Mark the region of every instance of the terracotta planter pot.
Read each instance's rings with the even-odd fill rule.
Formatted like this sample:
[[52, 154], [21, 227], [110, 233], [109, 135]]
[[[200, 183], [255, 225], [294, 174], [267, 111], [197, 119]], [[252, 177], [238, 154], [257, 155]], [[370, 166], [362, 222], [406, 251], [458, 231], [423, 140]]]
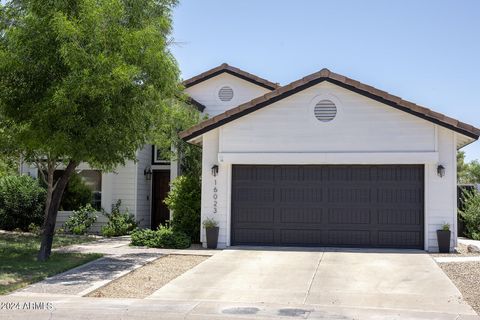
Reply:
[[214, 227], [212, 228], [206, 228], [207, 248], [212, 249], [216, 249], [218, 244], [219, 227]]
[[439, 230], [437, 230], [437, 240], [440, 254], [441, 253], [449, 253], [450, 249], [450, 245], [451, 231]]

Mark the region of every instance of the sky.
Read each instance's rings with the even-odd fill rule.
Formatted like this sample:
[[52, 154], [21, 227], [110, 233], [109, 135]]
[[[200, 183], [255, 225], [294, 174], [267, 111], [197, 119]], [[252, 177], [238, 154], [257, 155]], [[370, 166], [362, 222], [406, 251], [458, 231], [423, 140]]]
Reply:
[[[475, 126], [480, 127], [480, 10], [480, 1], [404, 0], [364, 0], [360, 1], [350, 0], [181, 0], [173, 13], [174, 24], [172, 52], [178, 61], [184, 80], [225, 62], [271, 81], [286, 84], [324, 68], [352, 78]], [[480, 141], [463, 148], [468, 160], [480, 159]]]

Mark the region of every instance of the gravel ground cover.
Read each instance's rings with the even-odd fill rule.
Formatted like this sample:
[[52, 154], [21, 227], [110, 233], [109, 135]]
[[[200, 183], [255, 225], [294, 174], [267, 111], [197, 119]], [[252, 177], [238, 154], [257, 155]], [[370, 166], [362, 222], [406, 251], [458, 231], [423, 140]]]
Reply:
[[205, 256], [185, 255], [167, 255], [133, 271], [125, 276], [118, 279], [99, 289], [94, 291], [86, 296], [93, 297], [118, 298], [145, 298], [172, 280], [210, 257]]
[[458, 288], [462, 294], [464, 298], [477, 313], [480, 313], [480, 262], [460, 262], [458, 263], [440, 263], [438, 264]]
[[476, 256], [480, 256], [480, 253], [478, 253], [468, 252], [467, 248], [468, 247], [462, 244], [459, 244], [456, 248], [457, 252], [452, 252], [447, 254], [437, 253], [431, 253], [431, 256], [434, 257], [459, 257]]

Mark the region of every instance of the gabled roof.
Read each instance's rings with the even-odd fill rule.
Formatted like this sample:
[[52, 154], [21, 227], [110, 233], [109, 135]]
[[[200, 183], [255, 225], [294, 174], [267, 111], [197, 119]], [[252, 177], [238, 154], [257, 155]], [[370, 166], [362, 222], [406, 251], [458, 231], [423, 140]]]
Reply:
[[480, 135], [480, 129], [424, 107], [415, 104], [370, 86], [349, 78], [332, 72], [327, 69], [322, 69], [321, 71], [314, 73], [252, 100], [202, 122], [180, 133], [180, 137], [185, 140], [189, 140], [218, 127], [276, 102], [324, 81], [332, 83], [370, 98], [390, 106], [452, 130], [474, 139], [478, 139]]
[[189, 96], [188, 95], [187, 102], [188, 103], [195, 107], [198, 111], [203, 112], [205, 109], [207, 107], [196, 100]]
[[223, 62], [223, 64], [184, 81], [183, 80], [183, 84], [186, 88], [190, 87], [207, 80], [223, 73], [227, 73], [252, 83], [270, 90], [274, 90], [280, 87], [278, 84], [269, 81], [260, 77], [254, 75], [235, 67], [229, 65]]

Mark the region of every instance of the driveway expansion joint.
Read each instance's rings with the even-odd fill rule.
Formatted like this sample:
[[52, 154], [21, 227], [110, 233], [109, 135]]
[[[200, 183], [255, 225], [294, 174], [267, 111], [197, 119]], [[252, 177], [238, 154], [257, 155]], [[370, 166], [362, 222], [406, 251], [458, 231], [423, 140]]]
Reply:
[[309, 283], [307, 292], [306, 292], [303, 304], [306, 304], [307, 299], [309, 295], [314, 281], [318, 271], [320, 265], [323, 258], [325, 254], [325, 252], [322, 252], [319, 259], [318, 260], [315, 270]]

